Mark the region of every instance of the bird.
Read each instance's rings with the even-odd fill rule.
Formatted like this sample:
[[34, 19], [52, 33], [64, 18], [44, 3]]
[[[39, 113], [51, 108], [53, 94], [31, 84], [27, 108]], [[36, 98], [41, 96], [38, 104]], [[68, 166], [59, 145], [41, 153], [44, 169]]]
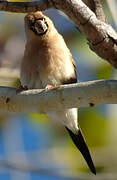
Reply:
[[[26, 42], [23, 59], [22, 59], [20, 75], [21, 86], [25, 89], [38, 89], [42, 88], [47, 90], [61, 85], [68, 84], [77, 83], [77, 76], [75, 63], [73, 59], [72, 55], [64, 40], [62, 36], [57, 30], [54, 25], [51, 19], [45, 15], [40, 11], [32, 12], [27, 14], [24, 19], [26, 38]], [[54, 111], [52, 116], [60, 121], [66, 129], [72, 140], [86, 161], [88, 166], [92, 173], [96, 175], [96, 170], [89, 150], [85, 140], [82, 134], [82, 132], [78, 123], [78, 117], [77, 108], [66, 109], [58, 110]]]

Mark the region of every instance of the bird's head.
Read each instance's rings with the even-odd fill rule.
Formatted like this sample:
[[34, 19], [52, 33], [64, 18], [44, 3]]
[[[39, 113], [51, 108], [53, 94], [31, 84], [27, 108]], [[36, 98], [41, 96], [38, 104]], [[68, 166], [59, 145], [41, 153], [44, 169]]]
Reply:
[[28, 36], [32, 35], [34, 37], [36, 36], [37, 39], [37, 36], [42, 39], [43, 38], [46, 36], [47, 36], [48, 32], [50, 35], [51, 29], [53, 26], [53, 24], [51, 20], [46, 16], [39, 11], [36, 12], [27, 14], [25, 17], [25, 27], [27, 36], [30, 35]]

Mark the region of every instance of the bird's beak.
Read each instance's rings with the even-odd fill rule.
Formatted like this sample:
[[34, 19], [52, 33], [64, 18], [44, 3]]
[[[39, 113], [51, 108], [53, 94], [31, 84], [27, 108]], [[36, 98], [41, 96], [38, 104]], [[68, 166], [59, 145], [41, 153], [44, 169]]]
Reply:
[[30, 29], [37, 35], [41, 35], [40, 36], [45, 34], [46, 33], [48, 29], [48, 25], [47, 24], [44, 20], [45, 19], [36, 19], [38, 20], [34, 20], [36, 21], [32, 24]]

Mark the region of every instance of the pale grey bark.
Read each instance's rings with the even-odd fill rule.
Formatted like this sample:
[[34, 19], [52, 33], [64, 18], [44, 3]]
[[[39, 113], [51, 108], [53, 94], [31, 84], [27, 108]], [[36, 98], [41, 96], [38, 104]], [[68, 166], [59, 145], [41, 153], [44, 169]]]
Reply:
[[61, 86], [54, 89], [48, 91], [42, 90], [31, 90], [23, 91], [20, 93], [16, 93], [16, 88], [0, 87], [0, 110], [5, 110], [9, 112], [28, 112], [32, 113], [34, 112], [45, 113], [49, 111], [60, 110], [65, 108], [84, 107], [92, 107], [96, 105], [103, 104], [117, 104], [117, 81], [115, 80], [102, 80], [98, 81], [92, 81], [74, 84]]

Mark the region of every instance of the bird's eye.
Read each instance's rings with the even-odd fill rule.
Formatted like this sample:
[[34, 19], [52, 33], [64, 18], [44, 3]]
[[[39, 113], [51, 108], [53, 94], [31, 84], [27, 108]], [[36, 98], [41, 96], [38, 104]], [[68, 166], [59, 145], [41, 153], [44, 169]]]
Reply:
[[30, 29], [37, 35], [43, 35], [47, 32], [48, 28], [48, 24], [46, 22], [44, 18], [39, 18], [41, 19], [37, 19], [31, 24]]

